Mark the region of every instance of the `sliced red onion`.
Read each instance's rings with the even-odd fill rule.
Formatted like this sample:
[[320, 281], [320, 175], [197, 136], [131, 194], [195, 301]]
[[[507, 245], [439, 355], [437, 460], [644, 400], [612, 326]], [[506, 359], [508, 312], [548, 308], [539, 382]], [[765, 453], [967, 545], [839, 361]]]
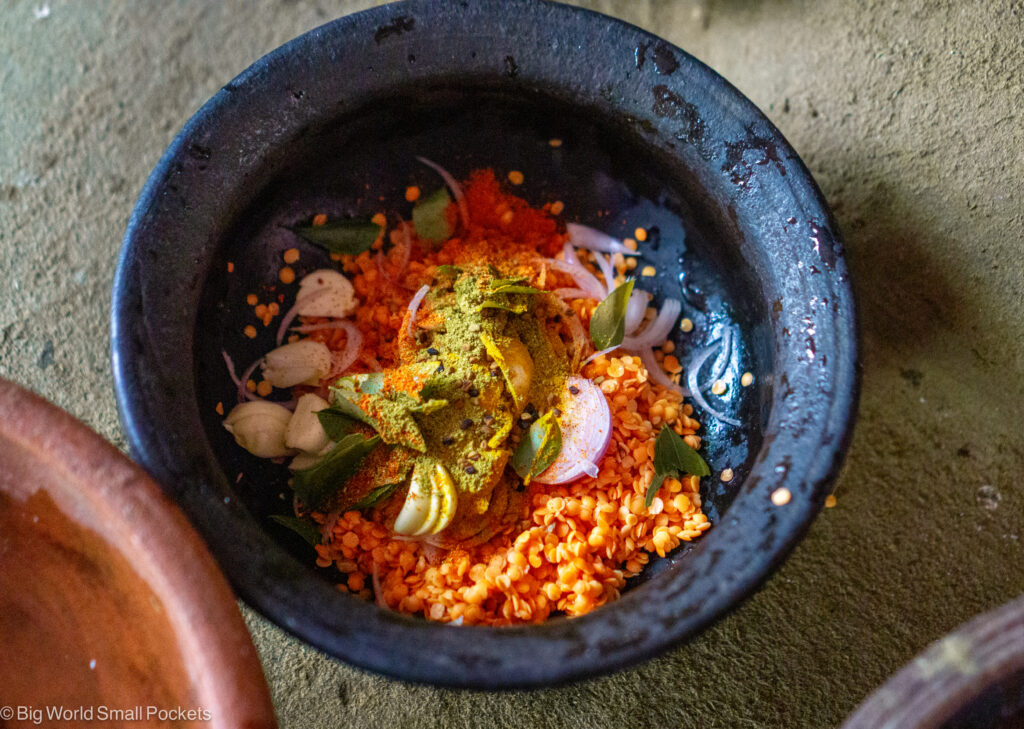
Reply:
[[656, 383], [673, 391], [685, 396], [687, 393], [685, 389], [673, 381], [665, 372], [655, 358], [653, 350], [649, 348], [644, 348], [639, 351], [640, 359], [648, 371], [649, 377]]
[[629, 350], [639, 350], [659, 346], [664, 343], [672, 329], [682, 309], [682, 302], [676, 299], [666, 299], [656, 319], [638, 335], [624, 338], [623, 345]]
[[373, 588], [375, 603], [380, 607], [387, 610], [392, 610], [384, 599], [382, 587], [379, 575], [379, 570], [378, 563], [374, 560], [371, 572], [371, 583]]
[[401, 225], [402, 231], [402, 236], [403, 250], [397, 275], [401, 276], [405, 273], [410, 259], [412, 244], [410, 229], [410, 223], [403, 221]]
[[731, 425], [739, 426], [740, 422], [713, 409], [706, 400], [700, 390], [698, 379], [700, 370], [710, 356], [721, 348], [723, 341], [719, 339], [694, 354], [687, 366], [686, 379], [690, 394], [700, 407], [716, 419]]
[[391, 282], [391, 278], [385, 269], [384, 264], [384, 255], [382, 250], [378, 250], [374, 257], [374, 262], [377, 269], [382, 278], [389, 283]]
[[237, 391], [237, 402], [257, 400], [263, 399], [247, 390], [246, 384], [255, 370], [262, 361], [263, 358], [259, 358], [249, 366], [241, 376], [235, 375], [235, 368], [232, 360], [225, 350], [222, 350], [222, 354], [228, 369], [229, 376], [236, 385]]
[[468, 208], [462, 188], [456, 179], [445, 169], [436, 163], [424, 157], [416, 156], [417, 160], [436, 171], [442, 178], [452, 193], [457, 203], [461, 219], [464, 227], [469, 228], [469, 215]]
[[603, 300], [608, 295], [604, 287], [595, 276], [578, 264], [569, 263], [555, 259], [547, 259], [553, 269], [566, 273], [572, 276], [578, 287], [587, 292], [589, 297], [599, 301]]
[[731, 329], [726, 329], [723, 334], [721, 350], [715, 361], [715, 366], [710, 377], [703, 386], [701, 390], [706, 391], [712, 387], [714, 383], [720, 379], [725, 373], [728, 367], [732, 344], [732, 334]]
[[583, 361], [581, 366], [587, 364], [591, 361], [601, 356], [612, 352], [620, 347], [622, 345], [616, 345], [611, 347], [595, 352], [589, 356]]
[[424, 283], [417, 291], [410, 302], [408, 308], [410, 315], [408, 325], [408, 333], [411, 338], [413, 335], [413, 325], [419, 308], [424, 298], [429, 290], [429, 286]]
[[599, 252], [594, 252], [594, 256], [600, 269], [605, 279], [608, 294], [616, 288], [615, 280], [615, 273], [612, 265], [604, 255]]
[[333, 530], [340, 516], [338, 510], [327, 513], [325, 522], [321, 527], [321, 539], [324, 544], [330, 542]]
[[603, 232], [587, 226], [575, 223], [567, 223], [567, 230], [569, 238], [573, 245], [590, 250], [608, 253], [621, 253], [625, 255], [638, 255], [636, 251], [626, 248], [622, 242]]
[[569, 315], [563, 316], [563, 321], [565, 321], [573, 340], [575, 352], [574, 361], [578, 362], [583, 353], [592, 345], [586, 332], [585, 332], [581, 321], [574, 311]]
[[298, 310], [301, 304], [307, 304], [325, 295], [330, 290], [325, 287], [316, 290], [312, 293], [300, 299], [298, 297], [292, 307], [283, 316], [276, 335], [276, 345], [279, 346], [282, 344], [285, 334], [289, 326], [298, 315]]
[[564, 300], [568, 300], [584, 298], [593, 298], [590, 292], [588, 292], [580, 288], [560, 288], [552, 291], [553, 294]]
[[344, 329], [346, 333], [346, 340], [345, 349], [341, 352], [331, 351], [332, 364], [328, 379], [336, 377], [344, 373], [358, 358], [362, 348], [363, 335], [353, 323], [345, 320], [341, 320], [321, 325], [310, 325], [314, 327]]
[[235, 367], [232, 359], [225, 350], [222, 349], [222, 356], [226, 364], [230, 378], [237, 387], [239, 383], [239, 378], [235, 371]]
[[[586, 474], [592, 477], [597, 475], [597, 464], [604, 455], [611, 441], [612, 421], [607, 399], [601, 389], [589, 379], [577, 375], [566, 379], [566, 391], [560, 400], [562, 415], [559, 419], [562, 436], [562, 448], [552, 465], [534, 479], [539, 483], [552, 484], [562, 484], [574, 481]], [[575, 395], [570, 390], [570, 386], [576, 390]]]
[[635, 289], [632, 294], [628, 303], [625, 318], [625, 335], [632, 335], [643, 321], [647, 306], [652, 296], [646, 291]]

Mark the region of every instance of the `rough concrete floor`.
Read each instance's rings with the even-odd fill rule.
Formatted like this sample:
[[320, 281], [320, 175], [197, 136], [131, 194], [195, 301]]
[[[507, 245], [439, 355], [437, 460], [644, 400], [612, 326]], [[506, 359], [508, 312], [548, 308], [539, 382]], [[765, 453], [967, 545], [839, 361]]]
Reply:
[[[408, 686], [362, 673], [318, 654], [246, 610], [283, 727], [583, 726], [834, 727], [878, 684], [932, 641], [974, 615], [1023, 593], [1024, 431], [1024, 129], [1020, 109], [1024, 71], [1024, 6], [1019, 2], [788, 0], [592, 0], [582, 3], [653, 30], [715, 67], [765, 110], [802, 155], [832, 204], [844, 232], [862, 314], [864, 386], [859, 425], [837, 492], [838, 506], [821, 514], [806, 540], [760, 593], [696, 641], [630, 671], [558, 690], [491, 695]], [[0, 261], [0, 373], [56, 401], [123, 448], [112, 390], [108, 351], [109, 295], [116, 253], [134, 199], [165, 145], [205, 99], [264, 52], [329, 19], [375, 3], [320, 0], [134, 3], [9, 0], [0, 5]]]

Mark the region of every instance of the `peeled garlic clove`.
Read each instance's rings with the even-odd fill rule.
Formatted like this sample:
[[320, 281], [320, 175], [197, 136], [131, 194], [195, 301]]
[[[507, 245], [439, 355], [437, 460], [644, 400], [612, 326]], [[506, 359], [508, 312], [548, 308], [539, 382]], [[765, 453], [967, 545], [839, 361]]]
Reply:
[[298, 399], [296, 407], [285, 433], [284, 440], [287, 446], [311, 453], [318, 453], [328, 444], [329, 439], [316, 413], [329, 407], [329, 403], [315, 394], [309, 393], [302, 396]]
[[339, 272], [329, 269], [319, 269], [302, 278], [296, 300], [297, 313], [302, 316], [341, 318], [346, 317], [354, 311], [358, 304], [353, 286], [345, 276]]
[[300, 384], [317, 385], [321, 379], [329, 373], [331, 368], [331, 351], [321, 342], [305, 339], [276, 348], [267, 354], [264, 359], [263, 370], [264, 379], [275, 387], [285, 388]]
[[454, 482], [446, 468], [441, 464], [436, 464], [434, 472], [431, 476], [432, 493], [440, 496], [440, 506], [438, 515], [431, 529], [431, 533], [436, 534], [445, 529], [451, 522], [455, 514], [458, 503], [458, 496]]
[[250, 401], [235, 406], [224, 420], [223, 425], [233, 436], [240, 446], [257, 457], [266, 458], [273, 458], [291, 455], [294, 451], [285, 444], [284, 435], [292, 415], [290, 411], [280, 405], [263, 401]]
[[413, 535], [419, 533], [429, 516], [432, 504], [431, 487], [428, 479], [423, 476], [421, 469], [414, 468], [408, 493], [402, 508], [397, 517], [394, 526], [395, 533], [403, 535]]
[[288, 468], [293, 471], [301, 470], [305, 470], [314, 466], [321, 460], [322, 456], [316, 454], [312, 454], [304, 452], [299, 452], [289, 463]]

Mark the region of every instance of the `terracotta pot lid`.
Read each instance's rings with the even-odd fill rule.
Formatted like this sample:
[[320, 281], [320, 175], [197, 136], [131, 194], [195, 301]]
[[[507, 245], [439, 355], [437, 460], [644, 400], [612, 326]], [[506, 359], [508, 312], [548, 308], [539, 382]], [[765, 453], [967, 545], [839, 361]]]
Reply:
[[276, 720], [260, 664], [230, 588], [192, 526], [143, 471], [79, 420], [19, 387], [0, 378], [0, 705], [0, 726], [39, 725], [30, 711], [42, 711], [42, 725], [59, 721], [47, 711], [80, 711], [58, 720], [116, 726], [275, 727]]

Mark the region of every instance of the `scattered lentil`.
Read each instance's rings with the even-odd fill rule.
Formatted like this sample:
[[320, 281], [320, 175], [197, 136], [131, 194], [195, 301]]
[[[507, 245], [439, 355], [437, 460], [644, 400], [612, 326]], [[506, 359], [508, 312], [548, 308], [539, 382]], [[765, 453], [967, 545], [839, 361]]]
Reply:
[[246, 325], [243, 331], [246, 337], [251, 339], [257, 337], [257, 332], [256, 328], [252, 325]]
[[550, 206], [550, 210], [551, 214], [555, 215], [559, 215], [563, 212], [564, 208], [564, 203], [561, 201], [554, 201]]
[[711, 389], [711, 392], [716, 395], [721, 395], [725, 393], [727, 389], [727, 386], [724, 380], [719, 379], [714, 382]]
[[824, 504], [825, 508], [832, 508], [836, 506], [837, 500], [835, 494], [829, 494], [826, 498]]
[[327, 214], [321, 213], [316, 215], [315, 215], [312, 221], [312, 226], [322, 226], [326, 224], [328, 220]]
[[680, 329], [685, 333], [692, 331], [694, 327], [694, 324], [692, 320], [688, 318], [683, 318], [680, 323]]
[[420, 197], [421, 193], [420, 188], [416, 186], [410, 186], [406, 188], [405, 195], [405, 199], [409, 202], [413, 202], [417, 201]]
[[513, 170], [508, 173], [508, 178], [511, 183], [516, 186], [521, 185], [524, 181], [524, 177], [523, 173], [517, 170]]
[[721, 472], [720, 476], [721, 482], [727, 482], [731, 481], [734, 477], [734, 471], [730, 468], [726, 468]]
[[296, 275], [294, 270], [289, 266], [283, 266], [279, 273], [279, 278], [282, 283], [286, 284], [290, 284], [294, 282]]
[[300, 253], [298, 249], [293, 247], [286, 250], [283, 254], [283, 258], [284, 262], [288, 264], [292, 264], [298, 261], [300, 257]]
[[647, 237], [647, 230], [641, 227], [637, 227], [634, 232], [634, 236], [637, 241], [642, 242], [646, 241]]
[[784, 487], [780, 487], [771, 494], [771, 500], [774, 505], [781, 506], [788, 504], [790, 501], [792, 496], [790, 491]]
[[562, 146], [563, 142], [560, 138], [551, 138], [548, 143], [553, 148], [557, 148]]
[[648, 265], [641, 270], [641, 275], [645, 277], [652, 277], [656, 275], [656, 270], [654, 266]]
[[744, 387], [750, 386], [754, 380], [754, 375], [750, 372], [745, 372], [741, 378], [741, 385]]

